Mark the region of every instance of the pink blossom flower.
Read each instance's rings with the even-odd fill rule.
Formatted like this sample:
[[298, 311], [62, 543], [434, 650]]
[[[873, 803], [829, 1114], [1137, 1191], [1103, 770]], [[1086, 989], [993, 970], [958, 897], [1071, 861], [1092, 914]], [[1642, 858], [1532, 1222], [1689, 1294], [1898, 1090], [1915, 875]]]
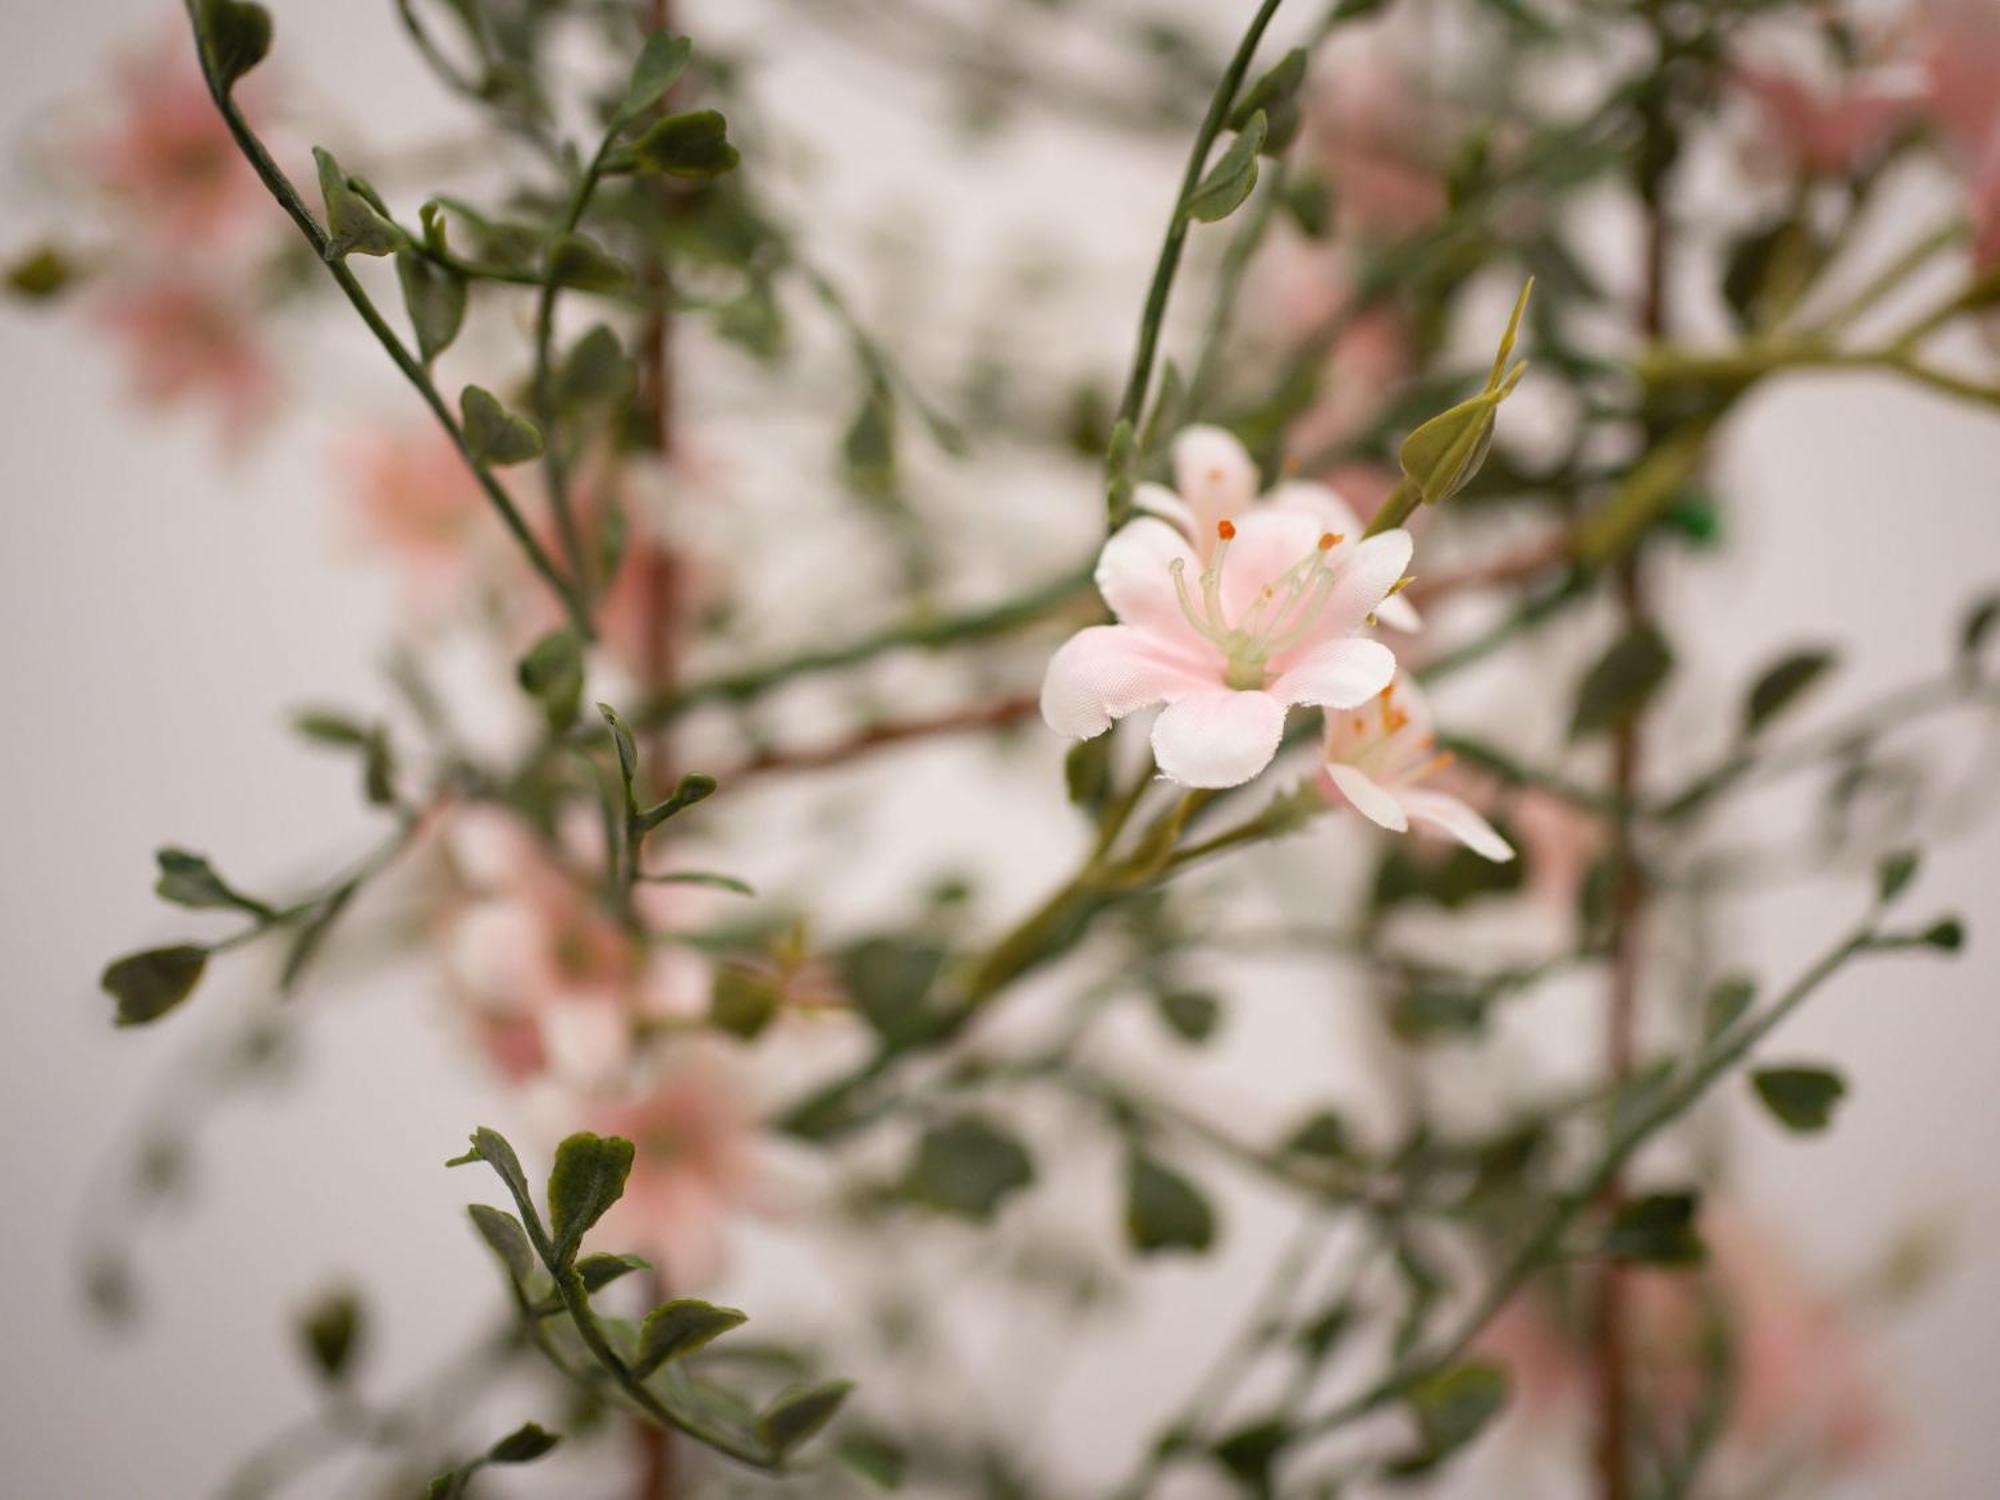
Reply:
[[663, 1060], [656, 1075], [637, 1098], [602, 1107], [589, 1114], [588, 1128], [633, 1140], [636, 1154], [624, 1194], [596, 1232], [603, 1242], [631, 1248], [648, 1257], [673, 1289], [682, 1290], [711, 1280], [721, 1263], [726, 1225], [735, 1214], [763, 1209], [763, 1175], [758, 1157], [758, 1120], [734, 1059], [718, 1044], [692, 1040], [678, 1043]]
[[114, 294], [102, 313], [108, 326], [127, 346], [133, 362], [136, 390], [141, 400], [159, 406], [204, 402], [216, 407], [225, 447], [240, 449], [273, 414], [278, 396], [278, 380], [255, 333], [247, 308], [217, 291], [190, 281], [167, 281]]
[[370, 434], [353, 443], [344, 457], [363, 524], [370, 538], [405, 568], [419, 605], [432, 607], [456, 593], [465, 580], [474, 542], [481, 534], [486, 499], [460, 452], [440, 427], [428, 426], [419, 430]]
[[1439, 220], [1449, 207], [1442, 161], [1439, 115], [1432, 98], [1405, 60], [1387, 44], [1381, 42], [1348, 49], [1328, 49], [1329, 63], [1321, 68], [1306, 101], [1306, 151], [1330, 182], [1342, 225], [1370, 238], [1398, 238], [1421, 231]]
[[1449, 754], [1437, 752], [1431, 712], [1421, 692], [1405, 679], [1382, 688], [1374, 703], [1345, 712], [1327, 714], [1323, 768], [1328, 792], [1380, 826], [1399, 833], [1423, 823], [1455, 839], [1487, 859], [1503, 862], [1513, 859], [1514, 851], [1482, 816], [1461, 799], [1421, 784], [1452, 761]]
[[1969, 209], [1974, 233], [1973, 248], [1975, 269], [1983, 276], [2000, 271], [2000, 122], [1996, 122], [1971, 180]]
[[[1219, 788], [1246, 783], [1270, 763], [1279, 746], [1288, 709], [1296, 704], [1348, 708], [1366, 701], [1393, 677], [1395, 662], [1387, 648], [1357, 634], [1400, 578], [1411, 554], [1410, 537], [1399, 529], [1357, 542], [1327, 529], [1317, 515], [1271, 503], [1215, 524], [1215, 545], [1198, 550], [1175, 527], [1152, 515], [1131, 521], [1107, 542], [1096, 569], [1097, 586], [1119, 623], [1085, 629], [1063, 645], [1050, 662], [1041, 697], [1043, 716], [1059, 734], [1091, 739], [1120, 717], [1165, 702], [1151, 736], [1162, 773], [1185, 786]], [[1175, 502], [1193, 518], [1207, 512], [1242, 481], [1242, 476], [1201, 467], [1182, 495], [1150, 494], [1145, 503]]]
[[171, 31], [148, 53], [120, 60], [116, 88], [123, 114], [113, 130], [85, 146], [86, 166], [92, 176], [162, 240], [208, 244], [220, 238], [264, 198], [263, 189], [244, 160], [207, 92], [185, 35]]
[[1851, 75], [1830, 88], [1819, 88], [1792, 74], [1761, 66], [1745, 65], [1736, 69], [1735, 82], [1758, 107], [1760, 128], [1757, 144], [1760, 154], [1775, 157], [1785, 170], [1813, 175], [1847, 175], [1863, 166], [1885, 149], [1897, 130], [1914, 115], [1920, 99], [1911, 85], [1884, 69]]
[[1930, 114], [1967, 160], [1979, 159], [2000, 121], [2000, 7], [1991, 0], [1927, 0], [1918, 11], [1921, 51], [1928, 84]]

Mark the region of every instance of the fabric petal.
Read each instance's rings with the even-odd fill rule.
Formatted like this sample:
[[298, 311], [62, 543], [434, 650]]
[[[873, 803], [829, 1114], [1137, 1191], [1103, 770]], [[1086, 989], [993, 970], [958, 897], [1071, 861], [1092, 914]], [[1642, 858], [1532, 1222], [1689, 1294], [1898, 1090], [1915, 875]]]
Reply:
[[1181, 611], [1170, 565], [1177, 560], [1185, 564], [1188, 587], [1198, 594], [1198, 579], [1201, 568], [1186, 540], [1171, 524], [1150, 516], [1142, 516], [1121, 527], [1103, 546], [1094, 574], [1095, 584], [1119, 622], [1156, 633], [1196, 650], [1200, 640]]
[[1369, 820], [1390, 831], [1401, 833], [1408, 830], [1409, 820], [1402, 801], [1359, 768], [1344, 762], [1334, 761], [1326, 764], [1325, 771], [1333, 785], [1349, 804]]
[[1183, 430], [1173, 443], [1172, 458], [1176, 489], [1193, 513], [1196, 537], [1204, 553], [1209, 549], [1217, 522], [1226, 517], [1241, 518], [1256, 501], [1260, 480], [1258, 468], [1241, 442], [1222, 428], [1198, 424]]
[[1236, 535], [1228, 545], [1221, 582], [1221, 594], [1224, 611], [1231, 624], [1239, 624], [1262, 592], [1299, 563], [1313, 557], [1325, 528], [1317, 517], [1298, 511], [1263, 507], [1236, 521]]
[[1152, 733], [1152, 745], [1161, 772], [1176, 783], [1195, 788], [1227, 788], [1247, 782], [1270, 764], [1281, 742], [1286, 707], [1268, 692], [1215, 689], [1180, 698], [1161, 713]]
[[1293, 480], [1278, 485], [1271, 493], [1267, 503], [1275, 507], [1315, 516], [1330, 531], [1351, 542], [1359, 539], [1364, 528], [1352, 506], [1335, 489], [1313, 481]]
[[1414, 547], [1409, 532], [1395, 528], [1359, 542], [1351, 551], [1344, 549], [1338, 564], [1340, 571], [1329, 600], [1315, 623], [1314, 639], [1321, 640], [1350, 635], [1363, 627], [1369, 615], [1377, 610], [1390, 590], [1406, 573]]
[[1270, 686], [1271, 693], [1285, 703], [1318, 705], [1335, 709], [1352, 709], [1375, 697], [1395, 679], [1396, 663], [1393, 653], [1379, 642], [1357, 638], [1324, 642], [1302, 656]]
[[1150, 481], [1137, 484], [1133, 497], [1134, 508], [1141, 513], [1159, 517], [1192, 536], [1197, 524], [1194, 511], [1180, 496], [1166, 486]]
[[1458, 798], [1439, 792], [1411, 790], [1402, 795], [1410, 819], [1428, 824], [1458, 841], [1484, 858], [1501, 863], [1511, 861], [1515, 856], [1514, 850], [1486, 819]]
[[1415, 606], [1403, 592], [1382, 599], [1375, 614], [1382, 625], [1402, 633], [1415, 633], [1423, 629], [1423, 619]]
[[1074, 738], [1090, 738], [1105, 731], [1112, 721], [1151, 704], [1216, 687], [1218, 675], [1202, 676], [1196, 663], [1145, 633], [1129, 626], [1094, 626], [1081, 631], [1062, 646], [1050, 660], [1041, 694], [1041, 709], [1046, 722], [1058, 733]]

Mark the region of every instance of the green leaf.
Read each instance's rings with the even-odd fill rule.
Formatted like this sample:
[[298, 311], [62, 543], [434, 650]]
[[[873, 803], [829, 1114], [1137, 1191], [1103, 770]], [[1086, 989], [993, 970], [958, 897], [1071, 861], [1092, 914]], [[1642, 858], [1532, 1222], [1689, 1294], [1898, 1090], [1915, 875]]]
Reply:
[[624, 790], [627, 813], [635, 811], [633, 795], [635, 779], [639, 770], [639, 758], [635, 740], [628, 726], [610, 705], [601, 702], [596, 705], [611, 734]]
[[1141, 1255], [1169, 1251], [1205, 1252], [1213, 1245], [1216, 1234], [1215, 1214], [1202, 1193], [1189, 1179], [1143, 1151], [1132, 1151], [1127, 1167], [1125, 1225], [1129, 1242]]
[[239, 0], [199, 0], [196, 16], [205, 67], [225, 93], [269, 54], [274, 29], [269, 15], [263, 6]]
[[491, 393], [476, 385], [467, 385], [461, 394], [461, 416], [466, 447], [475, 461], [486, 465], [507, 466], [533, 460], [543, 453], [543, 438], [536, 426], [525, 418], [506, 410]]
[[1985, 643], [1996, 624], [2000, 624], [2000, 594], [1988, 596], [1977, 603], [1966, 615], [1961, 625], [1959, 647], [1962, 661], [1970, 668], [1976, 668]]
[[1954, 954], [1962, 950], [1965, 942], [1965, 928], [1963, 922], [1955, 917], [1948, 917], [1933, 924], [1920, 934], [1920, 941], [1936, 950]]
[[777, 1015], [780, 999], [778, 987], [769, 975], [740, 964], [723, 964], [717, 968], [711, 994], [709, 1021], [714, 1027], [750, 1041], [760, 1035]]
[[558, 1147], [548, 1185], [548, 1201], [556, 1264], [566, 1265], [573, 1259], [583, 1236], [622, 1195], [636, 1152], [632, 1141], [618, 1136], [602, 1137], [587, 1131], [570, 1135]]
[[[472, 1133], [470, 1149], [461, 1156], [450, 1159], [445, 1165], [452, 1167], [483, 1161], [493, 1168], [508, 1188], [525, 1216], [533, 1217], [533, 1201], [524, 1171], [516, 1153], [503, 1136], [487, 1127], [479, 1127]], [[482, 1222], [480, 1226], [483, 1234], [487, 1226]]]
[[545, 1455], [559, 1444], [561, 1437], [530, 1421], [493, 1444], [487, 1453], [487, 1459], [494, 1464], [513, 1465], [529, 1463]]
[[1718, 981], [1710, 990], [1705, 1003], [1704, 1022], [1705, 1035], [1712, 1040], [1727, 1032], [1750, 1008], [1756, 996], [1756, 982], [1745, 976], [1731, 976]]
[[1834, 1110], [1847, 1091], [1844, 1080], [1836, 1073], [1823, 1068], [1796, 1066], [1759, 1069], [1752, 1072], [1750, 1080], [1756, 1095], [1775, 1118], [1788, 1129], [1800, 1133], [1815, 1133], [1826, 1129], [1831, 1122]]
[[536, 1257], [523, 1226], [513, 1214], [482, 1204], [468, 1205], [468, 1212], [478, 1233], [501, 1261], [516, 1289], [525, 1295], [536, 1266]]
[[154, 889], [161, 899], [191, 909], [231, 909], [245, 912], [263, 922], [275, 917], [273, 909], [266, 904], [237, 891], [227, 884], [202, 854], [167, 846], [155, 852], [160, 873]]
[[1504, 1408], [1509, 1394], [1506, 1373], [1493, 1364], [1467, 1363], [1432, 1375], [1409, 1392], [1409, 1407], [1419, 1426], [1419, 1448], [1413, 1453], [1393, 1462], [1386, 1471], [1393, 1477], [1410, 1478], [1427, 1472], [1475, 1439]]
[[638, 1255], [598, 1253], [580, 1257], [576, 1263], [577, 1273], [587, 1293], [593, 1294], [632, 1273], [651, 1269], [651, 1263]]
[[1580, 687], [1569, 730], [1572, 738], [1611, 731], [1629, 723], [1647, 704], [1668, 678], [1674, 665], [1672, 651], [1658, 631], [1649, 624], [1639, 622], [1620, 638], [1590, 670]]
[[1264, 112], [1269, 123], [1268, 135], [1261, 149], [1264, 156], [1281, 156], [1296, 136], [1303, 119], [1301, 88], [1307, 72], [1308, 54], [1305, 48], [1293, 48], [1238, 97], [1227, 122], [1230, 129], [1244, 130], [1255, 113]]
[[1612, 1259], [1650, 1264], [1682, 1266], [1700, 1262], [1706, 1254], [1695, 1228], [1700, 1200], [1694, 1192], [1654, 1193], [1633, 1200], [1620, 1207], [1604, 1234], [1600, 1252]]
[[682, 776], [670, 796], [658, 804], [638, 814], [638, 826], [642, 832], [649, 832], [686, 809], [706, 799], [716, 791], [718, 784], [712, 776], [691, 772]]
[[322, 148], [313, 148], [327, 220], [328, 236], [326, 259], [336, 262], [348, 255], [388, 256], [405, 247], [406, 237], [361, 194], [355, 190], [333, 156]]
[[55, 244], [43, 244], [14, 260], [7, 269], [6, 282], [9, 289], [19, 296], [36, 300], [46, 300], [58, 295], [71, 285], [77, 274], [76, 268]]
[[577, 232], [563, 234], [548, 250], [547, 276], [558, 285], [590, 292], [608, 292], [620, 290], [632, 283], [633, 273], [626, 263], [609, 254], [590, 236]]
[[556, 400], [566, 407], [621, 407], [631, 399], [637, 383], [634, 368], [611, 329], [602, 324], [593, 327], [574, 344], [559, 368], [556, 381]]
[[1227, 217], [1248, 198], [1258, 179], [1258, 157], [1267, 137], [1269, 125], [1266, 115], [1260, 110], [1250, 115], [1227, 148], [1208, 170], [1182, 206], [1182, 210], [1189, 218], [1211, 224]]
[[186, 1000], [201, 979], [208, 957], [208, 949], [188, 943], [138, 952], [114, 961], [101, 973], [100, 984], [117, 1002], [116, 1024], [124, 1027], [154, 1022]]
[[902, 1446], [884, 1435], [867, 1429], [850, 1428], [843, 1433], [837, 1445], [836, 1458], [846, 1467], [883, 1490], [892, 1491], [900, 1488], [907, 1472], [908, 1458]]
[[843, 435], [841, 450], [842, 471], [846, 484], [860, 496], [881, 500], [894, 495], [897, 487], [897, 440], [894, 401], [890, 392], [879, 380], [871, 382], [859, 410]]
[[1331, 1110], [1320, 1110], [1311, 1115], [1294, 1130], [1281, 1148], [1285, 1155], [1302, 1155], [1336, 1161], [1351, 1159], [1353, 1154], [1348, 1130], [1343, 1118]]
[[864, 1018], [888, 1046], [907, 1046], [924, 1036], [931, 1025], [926, 1000], [944, 964], [945, 954], [935, 946], [896, 937], [870, 937], [841, 952], [839, 958], [842, 986]]
[[681, 1298], [662, 1304], [648, 1314], [640, 1330], [636, 1371], [643, 1378], [667, 1363], [691, 1354], [747, 1321], [747, 1315], [737, 1309], [717, 1306], [695, 1298]]
[[905, 1190], [911, 1198], [939, 1211], [981, 1222], [990, 1221], [1004, 1199], [1028, 1186], [1034, 1179], [1033, 1160], [1014, 1136], [981, 1117], [966, 1115], [925, 1131], [906, 1177]]
[[280, 987], [283, 992], [290, 993], [296, 988], [315, 960], [335, 925], [361, 889], [363, 877], [358, 875], [344, 882], [321, 899], [317, 908], [296, 933], [280, 971]]
[[629, 120], [656, 105], [684, 72], [691, 58], [692, 44], [688, 37], [672, 35], [663, 31], [654, 31], [648, 35], [632, 74], [627, 93], [619, 111], [621, 120]]
[[669, 115], [655, 122], [632, 143], [632, 158], [637, 169], [687, 179], [710, 180], [737, 167], [741, 156], [726, 137], [726, 122], [721, 113], [708, 109]]
[[1894, 901], [1908, 888], [1919, 872], [1921, 860], [1918, 852], [1912, 850], [1899, 852], [1884, 859], [1878, 867], [1877, 878], [1878, 900], [1885, 905]]
[[566, 627], [548, 633], [524, 655], [517, 667], [517, 678], [523, 690], [540, 703], [550, 728], [560, 733], [576, 722], [584, 684], [583, 647], [574, 630]]
[[1221, 1002], [1213, 995], [1203, 991], [1176, 989], [1156, 995], [1156, 1003], [1163, 1021], [1183, 1040], [1192, 1043], [1204, 1041], [1214, 1032], [1221, 1014]]
[[363, 1323], [359, 1301], [351, 1290], [339, 1289], [328, 1294], [308, 1309], [301, 1321], [300, 1330], [305, 1349], [321, 1377], [333, 1385], [341, 1382], [349, 1371], [361, 1338]]
[[852, 1389], [852, 1382], [836, 1381], [812, 1387], [793, 1387], [779, 1394], [758, 1420], [759, 1432], [781, 1457], [787, 1455], [824, 1428], [833, 1417]]
[[755, 887], [741, 878], [718, 872], [688, 870], [639, 875], [637, 879], [648, 884], [675, 885], [690, 885], [725, 891], [747, 897], [755, 897]]
[[1256, 1494], [1269, 1493], [1273, 1468], [1294, 1435], [1283, 1418], [1270, 1418], [1243, 1425], [1226, 1434], [1215, 1443], [1211, 1451], [1213, 1459], [1234, 1478]]
[[1777, 662], [1761, 674], [1750, 689], [1743, 707], [1741, 733], [1746, 738], [1756, 735], [1773, 719], [1796, 704], [1839, 660], [1831, 649], [1815, 648], [1798, 651]]
[[465, 278], [413, 249], [405, 248], [395, 254], [399, 283], [423, 361], [427, 366], [455, 341], [463, 325], [468, 303], [468, 289]]

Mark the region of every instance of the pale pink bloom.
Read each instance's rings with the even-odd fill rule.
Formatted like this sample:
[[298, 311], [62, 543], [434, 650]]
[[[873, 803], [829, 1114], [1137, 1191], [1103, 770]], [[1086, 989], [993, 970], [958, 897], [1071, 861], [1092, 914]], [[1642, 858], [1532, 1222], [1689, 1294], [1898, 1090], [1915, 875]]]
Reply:
[[1760, 129], [1755, 146], [1760, 155], [1774, 158], [1783, 169], [1806, 174], [1844, 176], [1864, 167], [1887, 147], [1895, 134], [1915, 113], [1921, 100], [1910, 83], [1887, 70], [1857, 73], [1823, 89], [1787, 72], [1754, 64], [1737, 68], [1734, 81], [1758, 107]]
[[1418, 823], [1449, 836], [1491, 861], [1513, 860], [1515, 852], [1481, 815], [1461, 799], [1422, 784], [1451, 761], [1450, 754], [1437, 752], [1432, 714], [1422, 692], [1405, 679], [1384, 687], [1372, 703], [1327, 716], [1323, 768], [1328, 792], [1383, 828], [1402, 833]]
[[1440, 110], [1404, 58], [1387, 44], [1329, 49], [1306, 100], [1305, 150], [1330, 183], [1340, 224], [1370, 238], [1399, 238], [1425, 229], [1441, 219], [1448, 207]]
[[1918, 13], [1923, 61], [1929, 86], [1929, 111], [1941, 129], [1953, 140], [1966, 160], [1978, 159], [2000, 121], [2000, 5], [1993, 0], [1925, 0]]
[[349, 472], [360, 518], [370, 540], [384, 549], [406, 571], [419, 607], [431, 608], [452, 598], [465, 583], [475, 542], [484, 534], [486, 498], [461, 453], [440, 427], [428, 426], [418, 430], [369, 434], [351, 443], [341, 459]]
[[[1131, 521], [1106, 543], [1096, 569], [1096, 585], [1119, 623], [1085, 629], [1063, 645], [1050, 662], [1040, 700], [1045, 721], [1060, 734], [1091, 739], [1128, 714], [1165, 702], [1151, 737], [1161, 773], [1185, 786], [1219, 788], [1243, 784], [1269, 765], [1279, 746], [1288, 709], [1296, 705], [1349, 708], [1368, 700], [1394, 676], [1395, 662], [1387, 647], [1357, 635], [1403, 574], [1412, 550], [1408, 533], [1396, 529], [1362, 541], [1330, 531], [1320, 517], [1304, 509], [1269, 503], [1216, 523], [1215, 546], [1200, 551], [1174, 526], [1151, 514]], [[1200, 465], [1184, 494], [1152, 493], [1143, 504], [1171, 501], [1196, 519], [1240, 486], [1243, 475]]]
[[87, 171], [159, 239], [184, 244], [211, 243], [240, 223], [265, 196], [264, 190], [242, 156], [207, 91], [184, 31], [169, 32], [149, 52], [119, 61], [116, 88], [122, 114], [114, 130], [84, 146]]
[[598, 1243], [644, 1254], [676, 1293], [708, 1282], [721, 1265], [725, 1229], [733, 1216], [765, 1208], [759, 1145], [759, 1121], [734, 1058], [717, 1044], [691, 1040], [675, 1044], [639, 1098], [594, 1109], [585, 1122], [592, 1131], [632, 1139], [636, 1153], [624, 1195], [595, 1232]]
[[278, 379], [255, 332], [249, 309], [234, 299], [191, 281], [166, 281], [115, 293], [102, 309], [105, 323], [126, 345], [132, 360], [137, 394], [145, 402], [163, 407], [197, 402], [214, 406], [226, 447], [240, 448], [266, 423], [277, 405]]
[[1530, 893], [1551, 909], [1565, 913], [1575, 912], [1588, 873], [1609, 844], [1605, 822], [1564, 798], [1529, 789], [1511, 794], [1506, 803], [1508, 823], [1517, 833], [1527, 855]]
[[2000, 122], [1995, 123], [1970, 184], [1970, 213], [1974, 234], [1973, 248], [1975, 269], [1982, 275], [2000, 272]]

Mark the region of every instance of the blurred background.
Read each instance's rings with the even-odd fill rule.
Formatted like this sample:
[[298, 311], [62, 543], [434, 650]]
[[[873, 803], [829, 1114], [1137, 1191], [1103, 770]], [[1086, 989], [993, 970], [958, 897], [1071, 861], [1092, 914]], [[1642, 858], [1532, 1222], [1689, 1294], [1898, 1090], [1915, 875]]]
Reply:
[[[405, 416], [412, 400], [343, 318], [289, 324], [277, 361], [296, 408], [263, 442], [224, 459], [202, 426], [136, 408], [120, 363], [71, 319], [7, 302], [0, 413], [11, 463], [0, 577], [7, 852], [0, 869], [9, 1044], [0, 1050], [0, 1171], [13, 1216], [0, 1261], [0, 1322], [15, 1353], [0, 1381], [0, 1488], [22, 1497], [209, 1494], [239, 1454], [309, 1409], [312, 1388], [283, 1317], [331, 1277], [364, 1281], [372, 1312], [369, 1378], [396, 1389], [499, 1305], [461, 1214], [467, 1183], [439, 1168], [477, 1122], [528, 1132], [520, 1100], [491, 1081], [445, 1022], [433, 977], [409, 966], [327, 977], [285, 1088], [251, 1089], [202, 1129], [195, 1209], [147, 1229], [142, 1319], [121, 1333], [89, 1318], [76, 1262], [87, 1205], [148, 1093], [170, 1087], [180, 1032], [113, 1033], [93, 980], [108, 954], [169, 932], [148, 887], [152, 850], [169, 840], [227, 854], [231, 870], [285, 872], [310, 851], [362, 850], [349, 768], [298, 751], [284, 721], [300, 703], [371, 699], [400, 608], [397, 579], [365, 562], [349, 498], [329, 472], [343, 408]], [[1032, 115], [972, 149], [961, 144], [952, 89], [894, 61], [892, 40], [817, 22], [770, 0], [686, 4], [684, 29], [754, 63], [746, 85], [773, 138], [804, 143], [784, 178], [788, 209], [916, 364], [959, 358], [1022, 265], [1084, 245], [1049, 316], [1006, 333], [1049, 369], [1120, 370], [1184, 150], [1184, 133], [1090, 133]], [[1911, 1230], [1937, 1236], [1946, 1268], [1870, 1349], [1898, 1429], [1891, 1453], [1851, 1494], [1969, 1500], [2000, 1483], [2000, 1183], [1991, 1148], [2000, 1127], [2000, 1031], [1990, 947], [2000, 933], [2000, 835], [1971, 817], [1925, 864], [1922, 902], [1964, 913], [1973, 937], [1967, 961], [1845, 974], [1786, 1035], [1783, 1052], [1840, 1062], [1854, 1088], [1835, 1133], [1819, 1139], [1746, 1129], [1735, 1197], [1791, 1231], [1797, 1258], [1827, 1284], [1863, 1278]], [[1756, 500], [1732, 518], [1730, 550], [1675, 561], [1662, 595], [1686, 642], [1662, 757], [1708, 743], [1746, 673], [1790, 643], [1829, 642], [1847, 658], [1839, 700], [1851, 703], [1936, 667], [1967, 603], [2000, 576], [2000, 418], [1860, 374], [1787, 378], [1759, 392], [1727, 434], [1729, 487]], [[1079, 836], [1049, 788], [1063, 748], [1034, 724], [1000, 758], [959, 742], [912, 748], [807, 790], [774, 783], [739, 810], [727, 867], [757, 881], [815, 881], [838, 918], [861, 919], [916, 884], [976, 865], [985, 920], [1021, 911]], [[1249, 1189], [1229, 1189], [1221, 1264], [1148, 1268], [1113, 1332], [1064, 1357], [1061, 1326], [967, 1330], [978, 1386], [998, 1404], [1040, 1386], [1048, 1436], [1084, 1480], [1120, 1474], [1148, 1422], [1185, 1393], [1211, 1316], [1218, 1334], [1285, 1232], [1282, 1211]], [[0, 134], [18, 149], [0, 205], [0, 241], [11, 253], [48, 229], [51, 193], [35, 144], [106, 101], [117, 57], [182, 25], [168, 0], [79, 0], [0, 13]], [[288, 108], [369, 144], [464, 138], [468, 124], [408, 53], [389, 5], [278, 4]], [[1321, 979], [1267, 962], [1197, 1083], [1222, 1115], [1337, 1083], [1359, 1098], [1378, 1086]], [[1099, 504], [1091, 471], [1023, 452], [934, 477], [935, 503], [1004, 574], [1048, 576], [1088, 546]], [[698, 444], [757, 525], [788, 524], [788, 465], [820, 456], [838, 413], [796, 435], [761, 424], [754, 386], [689, 377]], [[1853, 871], [1790, 878], [1731, 914], [1728, 942], [1750, 970], [1791, 973], [1861, 904]], [[777, 1224], [743, 1230], [721, 1293], [775, 1324], [828, 1290]], [[837, 525], [807, 567], [773, 563], [774, 637], [848, 632], [799, 586], [844, 565]], [[1511, 1019], [1561, 1050], [1583, 1002], [1558, 994]], [[1517, 675], [1474, 673], [1445, 700], [1492, 710], [1535, 688]], [[1245, 5], [1186, 4], [1191, 30], [1225, 47]], [[1268, 894], [1308, 911], [1327, 896], [1294, 888]], [[754, 579], [768, 552], [748, 549], [730, 564]], [[1557, 1500], [1560, 1488], [1480, 1490]], [[756, 549], [750, 524], [724, 544]], [[1979, 753], [1947, 737], [1938, 756]]]

